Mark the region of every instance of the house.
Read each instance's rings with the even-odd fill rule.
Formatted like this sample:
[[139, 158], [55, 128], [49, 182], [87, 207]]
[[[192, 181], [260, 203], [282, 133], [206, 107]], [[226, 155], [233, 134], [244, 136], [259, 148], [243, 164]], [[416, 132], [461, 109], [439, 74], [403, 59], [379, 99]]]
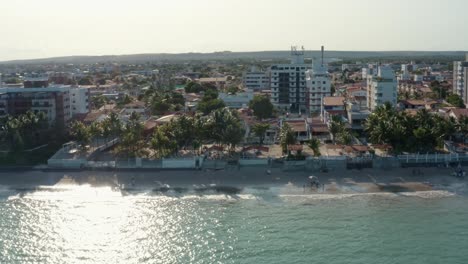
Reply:
[[140, 101], [135, 101], [124, 105], [124, 106], [121, 112], [121, 114], [125, 115], [129, 115], [133, 113], [134, 112], [141, 114], [147, 113], [146, 112], [146, 106], [144, 102]]
[[345, 97], [324, 97], [323, 100], [323, 105], [322, 118], [325, 123], [331, 122], [330, 121], [332, 116], [337, 115], [339, 115], [344, 116], [345, 112]]
[[330, 135], [328, 125], [323, 122], [320, 118], [309, 118], [308, 120], [309, 128], [310, 132], [311, 130], [311, 135], [313, 138], [317, 138], [323, 141], [328, 140], [330, 139]]
[[402, 109], [425, 109], [429, 110], [434, 109], [438, 102], [434, 100], [422, 100], [411, 99], [407, 100], [403, 100], [399, 103]]
[[309, 127], [305, 119], [301, 118], [296, 119], [290, 118], [291, 119], [286, 119], [281, 121], [281, 126], [285, 123], [289, 125], [291, 129], [295, 134], [296, 138], [297, 141], [302, 142], [308, 141], [310, 138], [310, 132]]
[[455, 118], [455, 120], [459, 121], [463, 116], [467, 117], [468, 115], [468, 109], [462, 108], [453, 108], [454, 109], [450, 109], [448, 112], [449, 117], [451, 117]]

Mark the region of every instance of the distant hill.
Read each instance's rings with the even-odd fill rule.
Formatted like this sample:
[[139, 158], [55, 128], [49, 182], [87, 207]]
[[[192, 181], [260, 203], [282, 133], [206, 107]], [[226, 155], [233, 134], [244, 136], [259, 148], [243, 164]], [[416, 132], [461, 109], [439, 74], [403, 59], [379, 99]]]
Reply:
[[[238, 52], [222, 51], [224, 52], [202, 53], [180, 53], [176, 54], [168, 53], [139, 54], [125, 55], [86, 56], [72, 56], [34, 59], [20, 60], [16, 60], [0, 62], [0, 64], [49, 64], [53, 63], [62, 64], [82, 64], [106, 62], [127, 62], [131, 63], [160, 62], [164, 61], [171, 62], [177, 62], [197, 60], [222, 60], [245, 59], [255, 59], [259, 60], [278, 59], [289, 59], [290, 51], [267, 51], [245, 52]], [[462, 57], [466, 53], [463, 51], [326, 51], [326, 58], [343, 58], [348, 59], [371, 58], [400, 57], [417, 57], [440, 56], [445, 56]], [[320, 57], [320, 51], [306, 51], [305, 56], [309, 58]]]

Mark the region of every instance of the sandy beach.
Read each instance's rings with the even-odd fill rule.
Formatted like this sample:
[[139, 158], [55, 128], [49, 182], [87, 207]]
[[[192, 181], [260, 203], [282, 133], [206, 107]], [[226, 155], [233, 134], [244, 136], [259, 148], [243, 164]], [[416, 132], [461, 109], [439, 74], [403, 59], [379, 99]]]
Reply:
[[[359, 170], [345, 170], [323, 173], [312, 173], [303, 171], [291, 172], [285, 172], [278, 169], [271, 169], [269, 174], [265, 168], [250, 167], [245, 168], [226, 170], [185, 171], [22, 171], [0, 172], [0, 185], [7, 186], [12, 189], [29, 190], [42, 186], [86, 185], [97, 186], [108, 186], [125, 190], [156, 190], [162, 186], [172, 188], [199, 188], [205, 186], [227, 186], [241, 189], [251, 187], [274, 187], [283, 186], [286, 193], [343, 193], [406, 192], [438, 190], [442, 190], [451, 185], [466, 181], [451, 175], [453, 169], [439, 168], [403, 168], [386, 171], [369, 169]], [[320, 188], [309, 187], [309, 175], [317, 176], [320, 182]]]

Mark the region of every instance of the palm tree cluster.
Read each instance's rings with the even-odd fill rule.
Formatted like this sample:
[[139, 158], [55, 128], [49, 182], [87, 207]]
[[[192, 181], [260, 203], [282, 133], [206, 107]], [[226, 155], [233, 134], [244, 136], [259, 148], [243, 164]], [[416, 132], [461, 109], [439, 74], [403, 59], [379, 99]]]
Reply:
[[203, 142], [214, 142], [223, 145], [227, 145], [232, 149], [243, 140], [245, 131], [236, 112], [225, 108], [217, 110], [206, 116], [197, 115], [193, 116], [183, 115], [165, 124], [156, 127], [152, 135], [147, 138], [144, 134], [144, 126], [140, 119], [140, 115], [136, 113], [132, 113], [125, 125], [120, 121], [117, 115], [113, 113], [107, 118], [104, 121], [87, 126], [80, 122], [75, 122], [71, 125], [70, 133], [84, 148], [90, 142], [92, 138], [97, 139], [102, 138], [106, 140], [119, 138], [120, 142], [116, 149], [116, 153], [122, 155], [129, 157], [140, 157], [151, 156], [160, 158], [176, 154], [181, 149], [199, 150]]
[[162, 115], [168, 112], [173, 111], [179, 111], [184, 108], [185, 100], [183, 96], [177, 92], [158, 89], [151, 85], [145, 93], [142, 98], [151, 111], [152, 114], [157, 115]]
[[8, 116], [0, 120], [0, 142], [4, 149], [12, 151], [18, 150], [22, 150], [25, 148], [31, 148], [44, 143], [47, 139], [42, 136], [47, 133], [40, 133], [46, 131], [49, 127], [47, 116], [42, 112], [33, 113], [31, 110], [23, 114], [16, 117]]
[[231, 150], [242, 141], [245, 133], [244, 129], [236, 112], [227, 108], [223, 108], [214, 111], [206, 116], [199, 115], [191, 116], [184, 115], [175, 120], [161, 126], [157, 127], [152, 136], [150, 142], [151, 147], [155, 152], [155, 157], [165, 157], [176, 153], [182, 149], [190, 149], [198, 152], [203, 143], [213, 142], [217, 144], [230, 146]]
[[455, 136], [460, 136], [464, 139], [468, 131], [468, 117], [462, 117], [457, 121], [451, 117], [447, 119], [435, 114], [431, 114], [425, 109], [419, 110], [415, 116], [409, 115], [405, 112], [398, 111], [389, 104], [385, 104], [377, 108], [367, 119], [365, 125], [365, 130], [371, 143], [377, 144], [390, 144], [396, 153], [407, 152], [423, 152], [432, 151], [438, 147], [441, 147], [445, 139], [449, 139]]

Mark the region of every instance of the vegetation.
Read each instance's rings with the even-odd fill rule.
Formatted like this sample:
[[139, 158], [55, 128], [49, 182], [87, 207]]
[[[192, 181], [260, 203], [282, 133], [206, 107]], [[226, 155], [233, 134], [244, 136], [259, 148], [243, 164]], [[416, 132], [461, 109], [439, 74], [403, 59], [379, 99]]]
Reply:
[[457, 135], [465, 138], [468, 131], [468, 117], [462, 117], [457, 123], [453, 118], [445, 119], [437, 115], [430, 113], [424, 109], [418, 111], [417, 116], [411, 116], [404, 112], [400, 112], [395, 109], [389, 104], [386, 104], [377, 108], [368, 118], [365, 124], [365, 130], [371, 143], [377, 144], [387, 144], [391, 145], [396, 153], [407, 152], [425, 152], [432, 151], [438, 147], [441, 147], [444, 139], [449, 139]]
[[283, 122], [280, 132], [280, 143], [282, 150], [283, 153], [288, 153], [288, 155], [290, 154], [288, 149], [288, 145], [291, 145], [296, 143], [296, 139], [295, 135], [290, 126], [290, 125], [285, 122]]
[[47, 139], [46, 135], [48, 134], [49, 126], [45, 113], [41, 112], [36, 113], [29, 111], [26, 113], [16, 117], [8, 116], [2, 120], [0, 120], [0, 142], [2, 149], [9, 151], [19, 151], [36, 147], [36, 146], [47, 143]]
[[252, 128], [252, 130], [254, 133], [259, 139], [259, 144], [262, 146], [265, 138], [266, 131], [270, 128], [270, 124], [266, 123], [256, 123]]
[[100, 108], [109, 102], [109, 101], [105, 96], [101, 95], [97, 96], [95, 96], [91, 98], [91, 102], [94, 109], [98, 109]]
[[249, 102], [249, 108], [253, 110], [254, 115], [259, 119], [261, 120], [263, 119], [272, 117], [274, 108], [268, 97], [259, 95], [255, 95], [253, 99]]
[[215, 110], [220, 109], [225, 107], [225, 102], [218, 98], [218, 92], [214, 90], [207, 90], [199, 103], [198, 102], [197, 110], [205, 115], [209, 114], [210, 113]]
[[320, 149], [320, 140], [316, 138], [313, 138], [307, 142], [308, 146], [313, 150], [315, 158], [321, 156]]
[[463, 100], [459, 95], [455, 94], [451, 94], [446, 98], [447, 102], [456, 107], [465, 108], [465, 103], [464, 105]]
[[331, 121], [330, 124], [329, 130], [332, 135], [332, 139], [334, 144], [336, 143], [348, 145], [352, 143], [352, 136], [346, 126], [344, 122], [341, 118], [340, 116], [333, 116]]

